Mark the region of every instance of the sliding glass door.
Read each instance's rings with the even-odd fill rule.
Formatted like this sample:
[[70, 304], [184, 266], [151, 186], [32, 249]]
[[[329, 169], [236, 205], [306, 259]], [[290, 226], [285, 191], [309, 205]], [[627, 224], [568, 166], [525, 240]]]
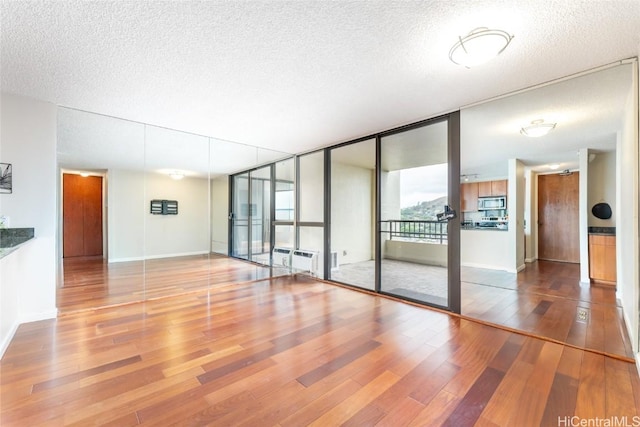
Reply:
[[375, 188], [376, 166], [376, 138], [341, 146], [330, 150], [330, 194], [331, 244], [329, 256], [329, 279], [371, 290], [375, 289], [375, 219], [376, 193]]
[[229, 252], [231, 256], [244, 259], [249, 259], [250, 225], [249, 172], [232, 176], [232, 191], [231, 212], [229, 216], [231, 229], [230, 250]]
[[458, 251], [459, 225], [452, 206], [458, 206], [459, 191], [451, 191], [457, 187], [460, 179], [450, 161], [454, 154], [450, 145], [449, 129], [452, 124], [446, 118], [383, 135], [380, 140], [380, 159], [379, 182], [380, 187], [379, 246], [379, 288], [381, 292], [459, 312], [459, 255]]

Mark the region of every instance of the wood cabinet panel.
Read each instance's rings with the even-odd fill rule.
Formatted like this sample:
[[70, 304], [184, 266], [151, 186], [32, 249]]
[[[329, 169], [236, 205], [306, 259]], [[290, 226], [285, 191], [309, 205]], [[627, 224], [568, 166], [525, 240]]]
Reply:
[[491, 188], [492, 196], [506, 196], [507, 194], [507, 180], [498, 180], [496, 181], [491, 181]]
[[491, 197], [492, 195], [492, 186], [491, 181], [485, 181], [483, 182], [478, 182], [478, 197]]
[[508, 180], [495, 180], [493, 181], [488, 181], [478, 182], [478, 197], [506, 196], [507, 194]]
[[472, 212], [477, 211], [478, 191], [478, 182], [472, 183], [466, 183], [461, 185], [461, 212]]
[[590, 278], [594, 281], [615, 284], [617, 279], [616, 262], [616, 237], [607, 235], [589, 235], [589, 258]]

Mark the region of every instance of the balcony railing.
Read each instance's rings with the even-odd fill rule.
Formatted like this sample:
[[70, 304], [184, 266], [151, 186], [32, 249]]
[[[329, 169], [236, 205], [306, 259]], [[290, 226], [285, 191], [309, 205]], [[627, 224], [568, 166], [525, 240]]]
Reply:
[[418, 242], [442, 244], [447, 244], [447, 222], [416, 220], [388, 220], [386, 221], [381, 221], [381, 233], [389, 235], [389, 240], [411, 241]]

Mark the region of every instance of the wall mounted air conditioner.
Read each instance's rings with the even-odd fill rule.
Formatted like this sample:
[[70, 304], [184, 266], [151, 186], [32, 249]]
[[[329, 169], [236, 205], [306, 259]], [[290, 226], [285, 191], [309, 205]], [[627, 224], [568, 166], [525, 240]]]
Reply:
[[317, 265], [318, 253], [314, 251], [302, 250], [294, 250], [292, 256], [292, 265], [293, 269], [300, 271], [309, 272], [315, 274], [317, 270]]
[[278, 247], [274, 247], [272, 254], [272, 266], [277, 267], [287, 267], [291, 266], [291, 259], [293, 250], [290, 248]]

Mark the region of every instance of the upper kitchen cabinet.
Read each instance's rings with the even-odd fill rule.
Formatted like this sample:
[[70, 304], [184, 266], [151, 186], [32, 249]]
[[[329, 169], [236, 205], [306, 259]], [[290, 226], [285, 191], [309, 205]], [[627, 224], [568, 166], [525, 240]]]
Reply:
[[473, 212], [478, 210], [478, 206], [479, 184], [481, 184], [477, 182], [471, 183], [463, 183], [461, 186], [460, 199], [461, 197], [461, 212]]
[[507, 195], [507, 180], [497, 180], [495, 181], [486, 181], [478, 183], [478, 192], [477, 196], [482, 197], [503, 196]]

